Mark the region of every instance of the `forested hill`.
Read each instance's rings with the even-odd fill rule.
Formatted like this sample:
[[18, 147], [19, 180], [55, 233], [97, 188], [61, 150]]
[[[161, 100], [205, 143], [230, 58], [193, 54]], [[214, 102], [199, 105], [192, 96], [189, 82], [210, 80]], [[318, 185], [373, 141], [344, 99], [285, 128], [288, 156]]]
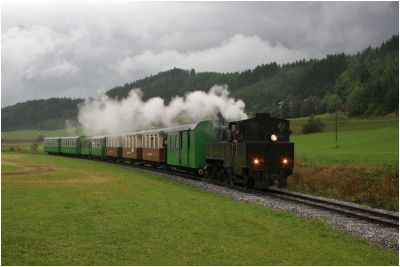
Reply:
[[[354, 55], [336, 54], [317, 60], [304, 60], [288, 64], [280, 65], [273, 63], [261, 65], [252, 70], [248, 70], [238, 73], [197, 72], [193, 70], [174, 69], [144, 78], [123, 86], [116, 87], [106, 92], [110, 97], [121, 99], [127, 96], [130, 90], [134, 88], [142, 88], [145, 100], [158, 95], [168, 102], [174, 95], [184, 95], [185, 92], [195, 90], [207, 90], [215, 84], [228, 84], [232, 95], [245, 101], [247, 111], [267, 111], [276, 116], [287, 117], [303, 116], [334, 111], [337, 106], [351, 115], [376, 114], [385, 114], [398, 111], [398, 57], [398, 51], [399, 47], [398, 36], [394, 36], [377, 48], [368, 48], [361, 52]], [[2, 124], [3, 130], [34, 128], [55, 128], [64, 125], [64, 119], [75, 119], [77, 112], [76, 104], [83, 100], [62, 99], [64, 104], [61, 109], [56, 103], [60, 100], [52, 98], [47, 100], [31, 101], [8, 107], [2, 109]]]
[[78, 104], [84, 101], [82, 99], [60, 98], [51, 98], [44, 100], [33, 100], [2, 108], [2, 131], [8, 131], [22, 129], [44, 129], [42, 130], [60, 129], [65, 128], [66, 120], [76, 120], [78, 112]]
[[193, 70], [174, 69], [127, 84], [114, 88], [107, 92], [109, 96], [120, 99], [126, 97], [132, 88], [142, 88], [145, 98], [160, 96], [168, 101], [172, 97], [176, 95], [182, 95], [189, 90], [208, 90], [213, 84], [227, 84], [233, 96], [245, 100], [247, 111], [267, 111], [283, 117], [294, 117], [321, 113], [334, 110], [336, 104], [353, 115], [368, 114], [384, 114], [397, 111], [398, 107], [398, 49], [399, 45], [398, 36], [394, 36], [377, 48], [368, 48], [361, 53], [355, 55], [335, 54], [319, 60], [304, 60], [280, 66], [275, 63], [261, 65], [252, 70], [247, 70], [240, 73], [225, 73], [205, 72], [197, 73]]

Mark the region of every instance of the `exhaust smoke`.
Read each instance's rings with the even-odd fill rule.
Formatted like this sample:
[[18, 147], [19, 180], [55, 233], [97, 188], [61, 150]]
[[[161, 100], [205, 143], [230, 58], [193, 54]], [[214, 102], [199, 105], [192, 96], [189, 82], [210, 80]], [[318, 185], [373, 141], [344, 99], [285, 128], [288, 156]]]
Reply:
[[127, 98], [119, 101], [111, 98], [105, 95], [101, 95], [93, 99], [87, 99], [79, 109], [78, 120], [82, 126], [85, 134], [89, 135], [104, 134], [121, 133], [158, 127], [167, 127], [186, 123], [197, 122], [207, 120], [218, 120], [220, 115], [227, 121], [246, 119], [247, 115], [244, 111], [245, 105], [242, 100], [236, 100], [230, 96], [227, 86], [214, 85], [208, 92], [198, 91], [187, 92], [184, 97], [175, 96], [167, 106], [162, 98], [155, 97], [143, 102], [143, 95], [141, 89], [135, 89], [130, 92]]

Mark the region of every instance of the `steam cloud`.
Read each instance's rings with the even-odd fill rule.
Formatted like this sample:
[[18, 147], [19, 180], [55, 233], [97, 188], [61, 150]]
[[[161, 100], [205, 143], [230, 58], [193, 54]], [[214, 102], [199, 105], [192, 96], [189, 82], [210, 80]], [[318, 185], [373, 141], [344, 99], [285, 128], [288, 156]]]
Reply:
[[145, 101], [142, 100], [143, 95], [141, 89], [135, 89], [131, 91], [128, 97], [120, 101], [112, 99], [105, 95], [102, 95], [94, 99], [87, 99], [84, 104], [80, 107], [78, 118], [79, 122], [83, 127], [85, 134], [104, 134], [121, 133], [157, 127], [166, 127], [185, 123], [196, 122], [206, 120], [217, 120], [220, 113], [226, 121], [246, 119], [247, 115], [244, 111], [245, 105], [242, 100], [236, 100], [230, 96], [227, 86], [214, 85], [208, 92], [198, 91], [189, 92], [183, 97], [174, 97], [167, 106], [161, 97], [155, 97]]

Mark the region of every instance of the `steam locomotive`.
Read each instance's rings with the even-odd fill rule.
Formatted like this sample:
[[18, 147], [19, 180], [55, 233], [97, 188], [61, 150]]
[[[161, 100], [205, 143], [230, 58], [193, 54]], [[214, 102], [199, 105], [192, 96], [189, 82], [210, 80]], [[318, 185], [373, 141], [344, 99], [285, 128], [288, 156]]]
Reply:
[[287, 187], [287, 177], [292, 174], [294, 163], [294, 144], [289, 141], [289, 121], [277, 118], [272, 118], [266, 113], [256, 113], [254, 118], [222, 124], [212, 121], [206, 121], [165, 128], [160, 128], [106, 136], [81, 136], [44, 138], [44, 151], [50, 154], [59, 154], [103, 160], [118, 161], [138, 165], [147, 165], [156, 168], [162, 168], [180, 172], [187, 172], [203, 178], [233, 185], [241, 185], [251, 188], [264, 189], [276, 184], [280, 187]]

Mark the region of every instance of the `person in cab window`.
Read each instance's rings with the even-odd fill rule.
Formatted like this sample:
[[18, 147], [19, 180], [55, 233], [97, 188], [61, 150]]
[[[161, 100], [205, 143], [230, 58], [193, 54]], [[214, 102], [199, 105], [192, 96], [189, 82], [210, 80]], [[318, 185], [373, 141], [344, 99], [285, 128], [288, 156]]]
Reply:
[[236, 128], [233, 133], [233, 142], [240, 142], [241, 140], [241, 136], [240, 127], [234, 127]]
[[230, 140], [231, 142], [235, 142], [235, 137], [236, 127], [235, 125], [231, 125], [230, 132]]
[[221, 127], [219, 128], [218, 137], [217, 135], [218, 140], [223, 141], [229, 140], [228, 139], [228, 132], [230, 132], [225, 129], [227, 128]]

